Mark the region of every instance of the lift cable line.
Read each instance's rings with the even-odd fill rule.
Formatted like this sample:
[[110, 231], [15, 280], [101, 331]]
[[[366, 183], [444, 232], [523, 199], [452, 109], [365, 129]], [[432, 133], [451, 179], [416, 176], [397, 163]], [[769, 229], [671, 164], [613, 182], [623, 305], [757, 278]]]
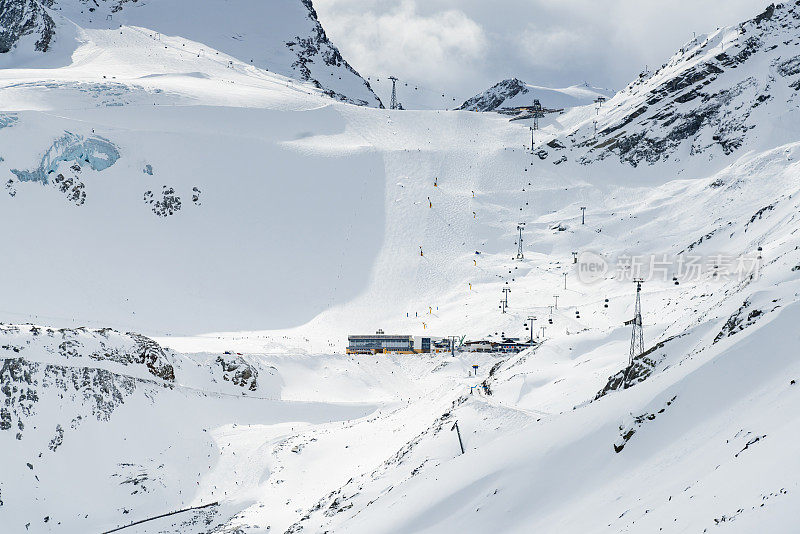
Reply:
[[189, 511], [202, 509], [218, 505], [218, 502], [214, 502], [208, 504], [191, 507], [186, 508], [148, 518], [130, 523], [130, 524], [119, 527], [103, 532], [103, 534], [108, 534], [132, 527], [133, 526], [165, 517]]
[[[394, 89], [396, 83], [400, 82], [403, 87], [408, 87], [408, 93], [412, 95], [422, 92], [434, 96], [439, 101], [450, 103], [458, 103], [460, 98], [446, 90], [439, 89], [428, 87], [422, 84], [399, 78], [395, 76], [383, 76], [384, 80], [392, 80]], [[366, 78], [367, 82], [382, 84], [381, 80], [382, 76], [367, 76]], [[393, 109], [403, 109], [402, 103], [397, 102], [398, 107]]]

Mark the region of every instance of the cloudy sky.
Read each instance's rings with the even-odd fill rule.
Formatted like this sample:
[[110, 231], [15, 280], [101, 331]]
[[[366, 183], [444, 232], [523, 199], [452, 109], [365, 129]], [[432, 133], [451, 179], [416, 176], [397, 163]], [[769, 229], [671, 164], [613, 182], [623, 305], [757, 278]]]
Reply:
[[753, 17], [767, 6], [767, 0], [336, 0], [313, 0], [321, 22], [346, 59], [364, 76], [386, 76], [392, 73], [402, 79], [465, 98], [481, 91], [503, 78], [516, 77], [533, 84], [560, 87], [586, 82], [596, 86], [620, 89], [647, 65], [660, 65], [696, 32], [703, 33]]

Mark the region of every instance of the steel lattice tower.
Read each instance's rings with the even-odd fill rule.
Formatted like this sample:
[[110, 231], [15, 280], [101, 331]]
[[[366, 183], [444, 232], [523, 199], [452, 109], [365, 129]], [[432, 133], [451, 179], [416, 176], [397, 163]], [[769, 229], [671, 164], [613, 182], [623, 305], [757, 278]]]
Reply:
[[394, 110], [399, 108], [398, 107], [396, 93], [396, 84], [397, 78], [393, 76], [388, 77], [392, 82], [392, 90], [390, 108]]
[[501, 305], [502, 313], [506, 313], [506, 309], [508, 308], [508, 295], [511, 291], [511, 289], [507, 287], [503, 287], [502, 292], [504, 293], [504, 297], [501, 301]]
[[625, 324], [632, 324], [632, 333], [629, 357], [629, 366], [631, 365], [634, 358], [644, 352], [643, 337], [643, 331], [641, 311], [641, 301], [640, 296], [643, 279], [638, 278], [633, 280], [636, 285], [636, 297], [634, 319], [625, 322]]
[[524, 259], [523, 248], [523, 241], [522, 232], [525, 225], [525, 222], [519, 222], [517, 228], [519, 232], [518, 245], [518, 250], [516, 258], [519, 259]]

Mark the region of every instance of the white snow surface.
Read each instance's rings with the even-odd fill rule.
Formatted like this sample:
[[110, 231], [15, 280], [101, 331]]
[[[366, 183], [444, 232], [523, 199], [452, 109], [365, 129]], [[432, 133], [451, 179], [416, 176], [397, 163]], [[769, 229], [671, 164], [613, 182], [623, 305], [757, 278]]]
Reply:
[[[750, 79], [770, 84], [772, 99], [752, 113], [757, 125], [731, 153], [715, 145], [693, 152], [691, 139], [662, 152], [671, 156], [632, 166], [592, 140], [592, 120], [612, 128], [638, 109], [660, 83], [655, 76], [638, 81], [598, 109], [580, 106], [546, 123], [537, 142], [546, 159], [530, 153], [528, 128], [495, 114], [448, 111], [388, 111], [333, 102], [315, 89], [212, 49], [211, 44], [124, 25], [121, 29], [76, 29], [81, 42], [63, 66], [0, 70], [0, 215], [4, 228], [3, 294], [0, 335], [0, 398], [11, 422], [0, 433], [0, 525], [10, 532], [99, 532], [184, 507], [219, 502], [215, 506], [138, 525], [128, 532], [386, 532], [794, 532], [797, 507], [800, 310], [800, 138], [792, 121], [798, 107], [789, 86], [798, 76], [774, 71], [797, 54], [796, 45], [764, 33], [757, 61], [726, 70], [716, 84]], [[627, 363], [635, 289], [628, 276], [613, 269], [591, 284], [580, 281], [572, 261], [572, 251], [618, 256], [634, 254], [744, 259], [760, 255], [758, 276], [728, 279], [708, 269], [691, 278], [669, 267], [665, 277], [646, 280], [642, 295], [645, 343], [653, 373], [631, 387], [595, 397]], [[348, 333], [394, 332], [418, 335], [527, 336], [522, 323], [531, 315], [540, 345], [515, 356], [472, 354], [348, 356], [343, 354]], [[675, 80], [700, 61], [714, 61], [717, 36], [731, 46], [759, 30], [754, 24], [698, 38], [703, 53], [673, 60], [659, 75]], [[155, 347], [132, 335], [93, 329], [103, 326], [154, 336]], [[524, 260], [515, 260], [518, 222], [524, 222]], [[511, 288], [509, 313], [497, 310], [503, 286]], [[59, 331], [25, 323], [91, 328]], [[712, 138], [714, 124], [704, 124], [697, 136]], [[452, 428], [457, 420], [465, 454]]]

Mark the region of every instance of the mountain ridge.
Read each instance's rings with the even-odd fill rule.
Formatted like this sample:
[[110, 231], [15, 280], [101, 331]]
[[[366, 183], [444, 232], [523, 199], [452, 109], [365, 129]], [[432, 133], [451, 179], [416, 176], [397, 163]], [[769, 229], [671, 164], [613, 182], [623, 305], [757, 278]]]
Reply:
[[545, 107], [569, 108], [591, 104], [599, 97], [607, 99], [613, 96], [614, 92], [607, 89], [596, 88], [586, 83], [563, 88], [551, 88], [528, 84], [517, 78], [509, 78], [497, 83], [487, 90], [468, 99], [456, 109], [461, 110], [482, 112], [495, 111], [503, 107], [513, 107], [531, 105], [534, 99], [540, 100]]
[[[337, 100], [363, 106], [384, 107], [368, 83], [342, 56], [338, 49], [329, 39], [317, 16], [311, 0], [294, 0], [284, 3], [225, 2], [221, 0], [209, 0], [200, 4], [183, 0], [157, 0], [142, 4], [134, 0], [101, 0], [94, 2], [83, 0], [47, 0], [44, 4], [36, 0], [3, 0], [0, 4], [0, 54], [16, 54], [27, 59], [28, 49], [47, 55], [56, 40], [71, 39], [65, 25], [69, 20], [81, 28], [113, 30], [124, 25], [140, 26], [156, 32], [189, 38], [255, 66], [312, 84], [328, 96]], [[31, 35], [36, 36], [36, 43], [27, 43]], [[184, 17], [187, 11], [192, 11], [192, 17]], [[22, 59], [18, 66], [24, 66], [26, 59]]]

